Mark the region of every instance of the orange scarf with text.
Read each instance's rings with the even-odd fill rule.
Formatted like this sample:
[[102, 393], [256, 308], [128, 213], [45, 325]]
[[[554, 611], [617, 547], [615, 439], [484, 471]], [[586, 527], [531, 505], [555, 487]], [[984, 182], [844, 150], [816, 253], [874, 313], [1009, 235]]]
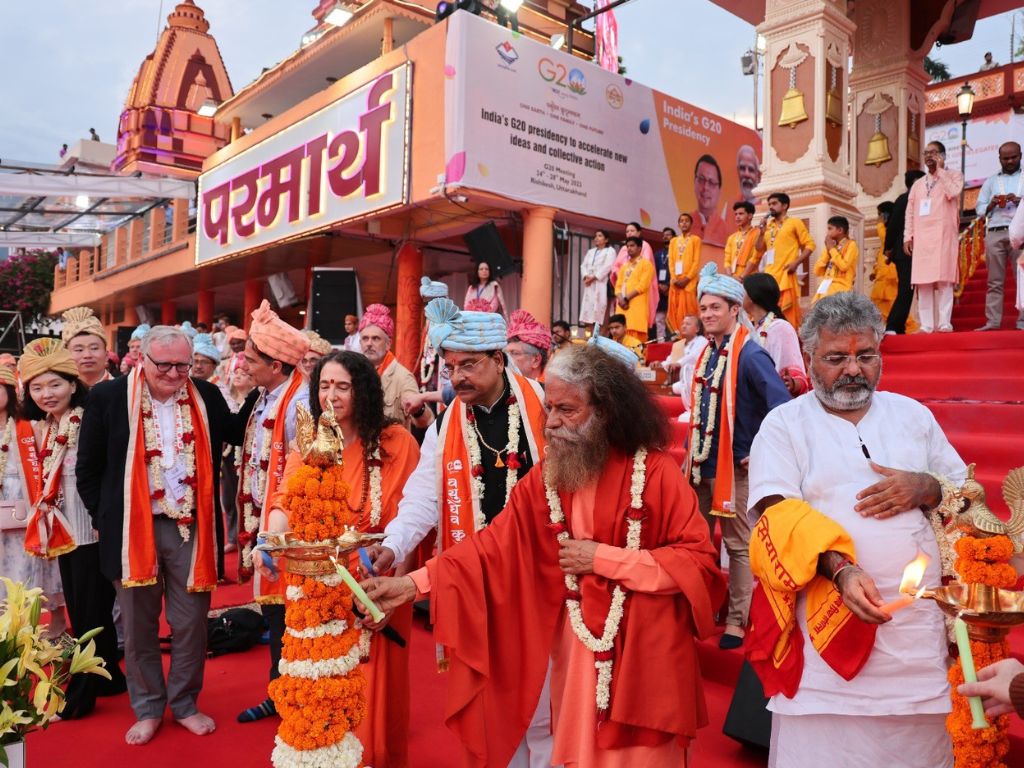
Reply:
[[[266, 485], [264, 489], [260, 511], [259, 531], [267, 530], [267, 517], [272, 507], [272, 501], [283, 478], [288, 451], [286, 436], [286, 416], [289, 405], [305, 381], [297, 368], [291, 373], [288, 385], [274, 409], [273, 423], [267, 426], [268, 415], [263, 415], [264, 424], [255, 424], [255, 415], [251, 415], [246, 431], [237, 501], [240, 510], [247, 498], [251, 498], [251, 470], [246, 455], [251, 455], [255, 445], [255, 429], [269, 429], [269, 434], [263, 436], [271, 441], [266, 470]], [[258, 571], [244, 568], [244, 547], [240, 547], [240, 580], [244, 583], [251, 574], [253, 581], [254, 598], [258, 604], [284, 604], [285, 581], [282, 577], [273, 582], [264, 579]], [[245, 530], [243, 516], [239, 515], [240, 543], [246, 542], [251, 545], [255, 536]]]
[[[142, 409], [143, 389], [145, 385], [144, 368], [139, 365], [128, 374], [128, 412], [129, 436], [124, 481], [125, 499], [122, 541], [122, 583], [125, 588], [154, 585], [158, 578], [158, 565], [155, 547], [153, 501], [150, 486]], [[195, 477], [187, 479], [193, 485], [195, 502], [192, 558], [186, 584], [189, 592], [212, 591], [217, 583], [215, 540], [214, 482], [208, 417], [204, 402], [191, 379], [186, 379], [185, 390], [187, 404], [179, 407], [190, 407], [193, 427], [192, 437], [195, 453]]]
[[803, 637], [796, 618], [797, 592], [805, 591], [807, 627], [812, 644], [824, 661], [844, 679], [850, 680], [859, 673], [873, 650], [876, 626], [861, 621], [846, 607], [839, 592], [829, 579], [817, 574], [818, 556], [827, 551], [836, 551], [854, 562], [855, 554], [852, 539], [840, 525], [799, 499], [787, 499], [772, 506], [763, 514], [752, 532], [750, 543], [750, 565], [757, 582], [750, 607], [750, 626], [746, 643], [746, 655], [764, 686], [765, 696], [781, 693], [791, 699], [798, 690], [803, 668]]
[[[67, 446], [58, 442], [54, 447], [54, 459], [50, 476], [43, 477], [42, 458], [36, 448], [34, 432], [29, 421], [19, 419], [15, 423], [16, 444], [27, 496], [31, 511], [25, 534], [24, 549], [31, 555], [42, 558], [52, 559], [75, 549], [77, 545], [70, 531], [70, 524], [56, 502], [61, 490], [63, 467]], [[63, 418], [78, 418], [69, 412]], [[55, 429], [60, 426], [51, 424], [48, 429]], [[44, 438], [44, 446], [48, 441]]]
[[[438, 473], [439, 525], [438, 550], [444, 551], [473, 535], [476, 530], [475, 520], [480, 513], [480, 500], [473, 492], [473, 470], [465, 437], [467, 430], [472, 429], [467, 418], [467, 407], [457, 398], [450, 406], [439, 432]], [[539, 385], [517, 373], [507, 371], [511, 394], [519, 405], [521, 420], [521, 433], [526, 435], [533, 465], [540, 462], [546, 443], [544, 437], [545, 409]]]

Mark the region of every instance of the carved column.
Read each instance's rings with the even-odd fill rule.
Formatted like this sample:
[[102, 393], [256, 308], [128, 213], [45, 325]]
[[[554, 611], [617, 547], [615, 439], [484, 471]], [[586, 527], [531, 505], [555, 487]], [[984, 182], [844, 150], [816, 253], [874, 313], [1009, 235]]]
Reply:
[[[756, 195], [763, 201], [771, 192], [785, 192], [791, 197], [790, 215], [805, 221], [819, 249], [824, 245], [828, 217], [841, 214], [850, 220], [850, 237], [862, 239], [862, 217], [855, 205], [855, 191], [850, 164], [847, 67], [855, 25], [847, 16], [847, 0], [767, 0], [765, 20], [757, 29], [766, 39], [764, 109], [765, 116], [763, 175]], [[809, 275], [804, 277], [804, 305], [808, 304], [819, 279]], [[817, 254], [811, 256], [809, 271]]]

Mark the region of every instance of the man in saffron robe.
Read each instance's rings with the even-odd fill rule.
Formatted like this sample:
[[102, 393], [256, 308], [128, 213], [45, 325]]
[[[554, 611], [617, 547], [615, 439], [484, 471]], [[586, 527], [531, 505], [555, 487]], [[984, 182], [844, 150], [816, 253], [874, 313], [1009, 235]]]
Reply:
[[[245, 354], [245, 364], [256, 385], [243, 406], [252, 409], [246, 429], [240, 466], [237, 503], [240, 514], [239, 543], [241, 547], [240, 576], [244, 579], [253, 578], [254, 596], [269, 624], [270, 680], [277, 678], [285, 623], [284, 582], [281, 578], [267, 579], [260, 571], [254, 571], [252, 549], [258, 531], [267, 530], [267, 520], [275, 493], [282, 480], [289, 447], [296, 435], [296, 408], [308, 400], [308, 386], [298, 367], [309, 347], [309, 341], [305, 335], [279, 318], [266, 300], [253, 313]], [[251, 722], [276, 714], [273, 701], [267, 696], [260, 703], [241, 712], [236, 719], [243, 723]]]
[[656, 302], [656, 278], [654, 264], [642, 256], [645, 243], [638, 237], [631, 236], [626, 239], [625, 248], [629, 258], [619, 271], [615, 285], [617, 311], [625, 315], [627, 333], [643, 343], [648, 340], [651, 317], [649, 310], [650, 295], [648, 290], [654, 285]]
[[[769, 767], [814, 768], [841, 742], [843, 765], [897, 768], [951, 768], [953, 761], [944, 717], [951, 709], [946, 669], [947, 647], [942, 613], [920, 600], [892, 614], [881, 607], [898, 597], [903, 566], [922, 552], [930, 558], [922, 584], [941, 584], [940, 555], [929, 516], [965, 478], [965, 466], [926, 407], [901, 395], [875, 391], [882, 369], [879, 347], [885, 329], [878, 310], [866, 296], [846, 291], [815, 303], [800, 331], [813, 390], [767, 414], [754, 441], [750, 458], [750, 514], [758, 520], [750, 559], [760, 583], [752, 605], [748, 655], [763, 682], [773, 716]], [[787, 589], [771, 588], [780, 573], [795, 576]], [[785, 525], [797, 509], [810, 524]], [[820, 532], [829, 529], [836, 534], [822, 539]]]
[[757, 267], [758, 255], [755, 246], [759, 232], [753, 228], [751, 224], [755, 211], [754, 204], [744, 199], [733, 204], [733, 214], [737, 229], [728, 238], [724, 249], [723, 266], [726, 273], [741, 279], [752, 273]]
[[[547, 368], [548, 448], [544, 462], [516, 487], [505, 510], [490, 527], [407, 577], [368, 580], [369, 595], [386, 608], [409, 601], [419, 592], [429, 592], [436, 639], [450, 648], [451, 670], [445, 719], [462, 740], [466, 766], [505, 766], [534, 713], [550, 660], [555, 746], [551, 762], [573, 768], [664, 767], [685, 765], [687, 745], [707, 719], [693, 639], [713, 631], [712, 611], [722, 594], [722, 579], [695, 498], [666, 452], [667, 424], [650, 396], [628, 366], [633, 354], [608, 339], [562, 351]], [[607, 621], [610, 636], [596, 641]]]
[[[631, 258], [626, 243], [630, 237], [639, 238], [641, 245], [641, 256], [650, 263], [654, 277], [648, 290], [648, 328], [655, 325], [659, 298], [657, 283], [656, 265], [652, 248], [642, 236], [642, 230], [640, 224], [636, 222], [630, 222], [625, 228], [626, 238], [613, 263], [609, 279], [613, 288], [617, 285], [620, 272], [623, 267]], [[613, 312], [618, 311], [614, 305], [608, 309]]]
[[768, 196], [769, 215], [761, 221], [756, 247], [757, 251], [763, 254], [760, 260], [760, 269], [774, 277], [780, 288], [780, 306], [791, 325], [799, 327], [801, 318], [800, 297], [800, 283], [796, 273], [802, 266], [806, 266], [810, 256], [816, 246], [802, 220], [789, 217], [790, 197], [784, 193], [774, 193]]
[[691, 396], [691, 436], [685, 472], [696, 492], [700, 508], [713, 535], [716, 520], [721, 527], [723, 543], [729, 556], [729, 601], [725, 632], [718, 643], [724, 650], [741, 647], [746, 625], [752, 589], [749, 561], [750, 527], [745, 514], [747, 495], [747, 468], [750, 446], [765, 415], [773, 408], [790, 400], [790, 395], [770, 356], [738, 320], [745, 293], [742, 283], [730, 276], [719, 274], [713, 262], [702, 267], [698, 291], [701, 319], [710, 342], [698, 361], [694, 373]]
[[[371, 548], [376, 573], [386, 573], [395, 563], [402, 567], [429, 533], [437, 528], [437, 548], [444, 552], [472, 539], [493, 522], [505, 506], [511, 490], [543, 456], [545, 410], [541, 385], [510, 369], [506, 358], [507, 330], [505, 319], [497, 313], [460, 310], [450, 299], [433, 299], [426, 308], [429, 341], [442, 355], [442, 376], [451, 382], [457, 398], [423, 437], [419, 463], [406, 483], [396, 517], [386, 526], [383, 546]], [[513, 766], [550, 766], [551, 750], [550, 705], [545, 698], [530, 709], [534, 719], [517, 749]]]
[[680, 335], [683, 320], [687, 315], [697, 315], [697, 278], [700, 267], [701, 247], [702, 243], [701, 238], [691, 232], [693, 220], [689, 213], [679, 215], [678, 224], [681, 233], [672, 239], [669, 246], [668, 261], [669, 294], [668, 311], [666, 322], [673, 335]]

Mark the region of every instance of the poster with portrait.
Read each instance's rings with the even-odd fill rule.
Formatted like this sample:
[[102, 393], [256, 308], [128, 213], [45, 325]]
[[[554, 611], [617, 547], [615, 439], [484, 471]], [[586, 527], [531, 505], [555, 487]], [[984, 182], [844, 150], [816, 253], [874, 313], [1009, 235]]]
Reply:
[[693, 213], [695, 230], [709, 243], [721, 245], [734, 229], [732, 207], [737, 200], [750, 199], [760, 176], [761, 141], [756, 132], [731, 121], [467, 13], [456, 13], [449, 21], [445, 66], [446, 152], [446, 184], [488, 191], [529, 203], [619, 222], [637, 221], [649, 228], [675, 227], [680, 212]]

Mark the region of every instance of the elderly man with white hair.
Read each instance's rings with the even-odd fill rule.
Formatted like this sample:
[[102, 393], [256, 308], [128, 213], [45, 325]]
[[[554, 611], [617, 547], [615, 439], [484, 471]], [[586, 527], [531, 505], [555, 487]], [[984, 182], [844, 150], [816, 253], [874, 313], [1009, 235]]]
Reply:
[[930, 558], [922, 583], [941, 584], [940, 558], [931, 516], [948, 512], [967, 470], [927, 407], [899, 394], [876, 391], [882, 368], [880, 344], [885, 328], [879, 311], [866, 296], [847, 291], [821, 300], [812, 307], [799, 332], [814, 390], [768, 413], [754, 441], [750, 457], [749, 508], [756, 523], [751, 545], [751, 565], [760, 582], [753, 599], [748, 655], [764, 686], [773, 713], [770, 765], [780, 768], [817, 768], [828, 754], [836, 764], [901, 768], [949, 768], [954, 764], [945, 720], [951, 706], [946, 672], [947, 646], [942, 613], [921, 600], [894, 614], [883, 607], [898, 596], [903, 566], [922, 552]]
[[[94, 386], [81, 423], [76, 471], [78, 491], [99, 533], [100, 565], [103, 574], [115, 583], [125, 626], [125, 663], [131, 704], [137, 720], [124, 737], [129, 744], [142, 745], [154, 738], [168, 705], [176, 721], [194, 734], [205, 735], [215, 730], [214, 721], [197, 708], [206, 654], [206, 617], [217, 580], [217, 523], [220, 456], [223, 442], [241, 443], [243, 422], [231, 415], [219, 390], [208, 382], [188, 377], [194, 361], [191, 338], [179, 328], [156, 325], [142, 340], [143, 363], [126, 376]], [[159, 616], [163, 608], [174, 631], [169, 674], [164, 678], [159, 641]]]
[[[667, 768], [685, 765], [688, 744], [707, 721], [694, 640], [713, 631], [712, 611], [722, 597], [722, 578], [694, 495], [666, 450], [667, 422], [634, 372], [635, 356], [621, 344], [605, 339], [563, 350], [547, 367], [547, 448], [543, 462], [520, 480], [491, 524], [406, 577], [370, 579], [369, 594], [386, 610], [429, 592], [436, 640], [447, 647], [451, 665], [446, 720], [462, 741], [467, 765], [523, 765], [521, 744], [539, 702], [545, 707], [549, 678], [554, 747], [546, 763], [574, 768]], [[475, 356], [456, 364], [497, 365], [497, 359]]]

